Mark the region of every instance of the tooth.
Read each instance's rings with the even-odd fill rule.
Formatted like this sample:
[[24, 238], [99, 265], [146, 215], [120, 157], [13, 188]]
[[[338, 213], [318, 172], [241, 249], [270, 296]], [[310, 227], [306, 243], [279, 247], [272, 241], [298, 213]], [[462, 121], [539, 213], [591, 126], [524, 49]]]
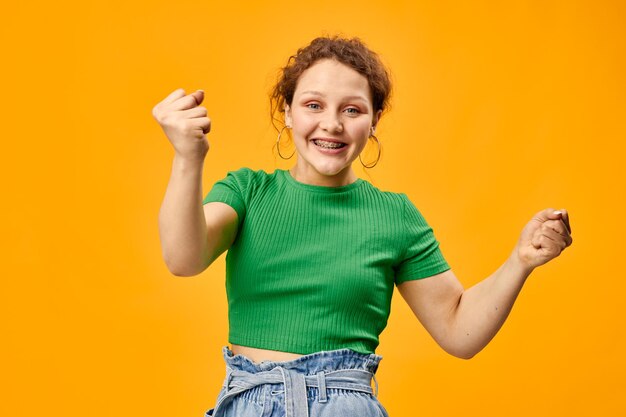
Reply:
[[316, 140], [316, 143], [318, 146], [330, 149], [337, 149], [343, 146], [343, 144], [335, 142], [331, 142], [322, 140]]

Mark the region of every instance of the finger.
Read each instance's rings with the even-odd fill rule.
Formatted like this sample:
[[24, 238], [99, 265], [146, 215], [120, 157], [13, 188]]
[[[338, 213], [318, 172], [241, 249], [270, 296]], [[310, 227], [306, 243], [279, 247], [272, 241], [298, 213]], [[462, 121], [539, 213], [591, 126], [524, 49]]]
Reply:
[[568, 230], [566, 225], [562, 219], [557, 222], [557, 223], [550, 226], [554, 231], [558, 233], [565, 243], [565, 247], [569, 246], [572, 244], [573, 240]]
[[170, 104], [169, 107], [173, 110], [183, 110], [190, 109], [196, 107], [203, 101], [204, 97], [204, 93], [201, 89], [195, 92], [185, 96], [179, 98]]
[[547, 238], [548, 240], [543, 239], [542, 242], [549, 245], [554, 245], [558, 246], [561, 250], [565, 249], [568, 245], [565, 237], [552, 229], [548, 227], [549, 228], [543, 229], [539, 232], [540, 236]]
[[542, 229], [547, 228], [553, 230], [560, 235], [565, 238], [569, 235], [569, 232], [568, 232], [565, 224], [562, 219], [558, 219], [560, 220], [549, 220], [543, 223], [541, 227]]
[[559, 233], [562, 235], [566, 242], [568, 247], [573, 242], [573, 238], [572, 238], [567, 224], [562, 220], [561, 221], [561, 227], [563, 227], [563, 232]]
[[210, 132], [211, 128], [211, 120], [207, 117], [202, 117], [198, 118], [195, 118], [191, 119], [192, 126], [196, 128], [201, 128], [204, 134], [206, 134]]
[[543, 239], [547, 239], [546, 238], [543, 233], [539, 230], [537, 230], [533, 235], [531, 239], [531, 243], [533, 247], [537, 249], [541, 248]]
[[198, 106], [191, 109], [184, 110], [180, 111], [181, 115], [185, 118], [188, 119], [201, 117], [205, 117], [209, 114], [208, 113], [206, 108], [202, 106]]
[[195, 99], [196, 103], [196, 105], [200, 105], [202, 102], [204, 98], [204, 91], [202, 90], [196, 90], [196, 91], [190, 94]]
[[554, 220], [559, 219], [561, 215], [559, 214], [555, 214], [556, 209], [552, 208], [547, 208], [539, 212], [534, 215], [533, 220], [540, 221], [538, 222], [542, 223], [549, 220]]
[[183, 88], [178, 88], [171, 93], [164, 99], [163, 99], [161, 103], [165, 104], [169, 104], [175, 101], [180, 98], [185, 96], [185, 92]]
[[540, 252], [543, 257], [554, 258], [560, 255], [562, 251], [562, 249], [558, 246], [554, 244], [546, 244], [540, 248]]
[[534, 244], [536, 249], [543, 251], [547, 253], [559, 254], [565, 247], [562, 242], [558, 242], [553, 240], [545, 234], [542, 234], [537, 237], [536, 242], [538, 243]]
[[548, 238], [553, 241], [555, 245], [557, 245], [560, 249], [561, 250], [565, 249], [568, 245], [566, 238], [561, 235], [554, 232], [549, 232], [547, 235]]
[[562, 219], [567, 228], [568, 231], [571, 235], [571, 229], [569, 219], [569, 213], [565, 210], [567, 209], [562, 209], [558, 210], [561, 211], [562, 215]]

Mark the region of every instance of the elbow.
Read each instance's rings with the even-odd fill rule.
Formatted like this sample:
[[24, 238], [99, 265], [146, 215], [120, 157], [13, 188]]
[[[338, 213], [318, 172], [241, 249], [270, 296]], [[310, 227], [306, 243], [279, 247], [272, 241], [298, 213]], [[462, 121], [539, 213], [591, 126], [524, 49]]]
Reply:
[[455, 357], [462, 359], [468, 360], [473, 358], [479, 351], [479, 350], [468, 348], [470, 347], [456, 346], [442, 346], [443, 349], [449, 354]]
[[462, 359], [468, 360], [474, 357], [477, 352], [466, 351], [460, 350], [446, 350], [446, 352], [455, 357]]
[[188, 263], [178, 263], [166, 260], [165, 258], [165, 263], [168, 270], [172, 275], [179, 277], [190, 277], [198, 275], [204, 271], [208, 267], [208, 263], [203, 265], [194, 267]]
[[451, 355], [456, 357], [462, 359], [468, 360], [473, 358], [476, 354], [478, 352], [462, 351], [452, 351], [448, 350], [447, 352]]
[[460, 354], [454, 355], [458, 358], [467, 360], [472, 359], [475, 355], [475, 353], [462, 353], [464, 354]]
[[161, 252], [162, 258], [169, 272], [173, 275], [179, 277], [190, 277], [198, 275], [208, 268], [208, 266], [212, 264], [215, 258], [208, 255], [204, 251], [200, 253], [193, 251], [173, 250], [164, 245]]
[[194, 276], [199, 274], [199, 272], [192, 272], [181, 270], [177, 270], [168, 268], [171, 274], [178, 277], [189, 277]]
[[199, 273], [196, 273], [187, 269], [179, 268], [169, 265], [167, 265], [167, 268], [170, 273], [175, 276], [180, 277], [189, 277], [197, 275]]

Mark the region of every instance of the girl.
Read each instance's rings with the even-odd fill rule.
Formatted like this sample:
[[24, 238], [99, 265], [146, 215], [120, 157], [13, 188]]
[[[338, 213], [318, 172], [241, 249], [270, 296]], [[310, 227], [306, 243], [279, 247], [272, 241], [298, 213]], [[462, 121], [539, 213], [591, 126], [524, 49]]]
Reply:
[[179, 88], [154, 107], [153, 114], [175, 149], [172, 173], [158, 219], [164, 259], [172, 274], [185, 277], [199, 274], [227, 249], [226, 284], [229, 307], [229, 343], [222, 351], [226, 365], [226, 377], [214, 408], [207, 411], [206, 416], [258, 417], [263, 416], [389, 416], [370, 385], [382, 357], [374, 353], [387, 322], [394, 285], [435, 341], [448, 353], [469, 360], [493, 338], [506, 319], [521, 288], [533, 269], [558, 256], [573, 240], [566, 210], [543, 209], [526, 225], [508, 260], [489, 277], [465, 291], [442, 255], [431, 227], [405, 194], [382, 191], [356, 176], [351, 166], [357, 159], [368, 168], [379, 162], [359, 159], [368, 141], [381, 152], [375, 129], [388, 105], [391, 86], [388, 73], [378, 57], [357, 38], [320, 37], [291, 56], [271, 94], [272, 118], [282, 124], [277, 139], [277, 152], [287, 159], [280, 140], [290, 132], [297, 154], [292, 168], [269, 173], [244, 168], [230, 172], [202, 199], [202, 167], [210, 146], [206, 138], [212, 124], [202, 103], [205, 93], [201, 90], [188, 94]]

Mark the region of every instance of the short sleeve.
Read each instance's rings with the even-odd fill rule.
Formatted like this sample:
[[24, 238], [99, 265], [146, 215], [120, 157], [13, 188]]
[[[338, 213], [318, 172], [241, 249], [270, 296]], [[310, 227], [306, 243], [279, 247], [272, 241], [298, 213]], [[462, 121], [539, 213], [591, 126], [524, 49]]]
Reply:
[[243, 168], [236, 171], [230, 171], [225, 178], [216, 182], [203, 200], [203, 205], [212, 202], [221, 202], [229, 205], [235, 210], [238, 216], [238, 223], [240, 226], [245, 217], [246, 211], [246, 191], [248, 187], [252, 171], [246, 168]]
[[395, 284], [397, 285], [407, 281], [426, 278], [451, 269], [440, 250], [439, 243], [436, 239], [432, 229], [419, 211], [408, 198], [405, 194], [401, 194], [404, 201], [404, 218], [405, 238], [404, 242], [406, 246], [403, 256], [396, 268]]

